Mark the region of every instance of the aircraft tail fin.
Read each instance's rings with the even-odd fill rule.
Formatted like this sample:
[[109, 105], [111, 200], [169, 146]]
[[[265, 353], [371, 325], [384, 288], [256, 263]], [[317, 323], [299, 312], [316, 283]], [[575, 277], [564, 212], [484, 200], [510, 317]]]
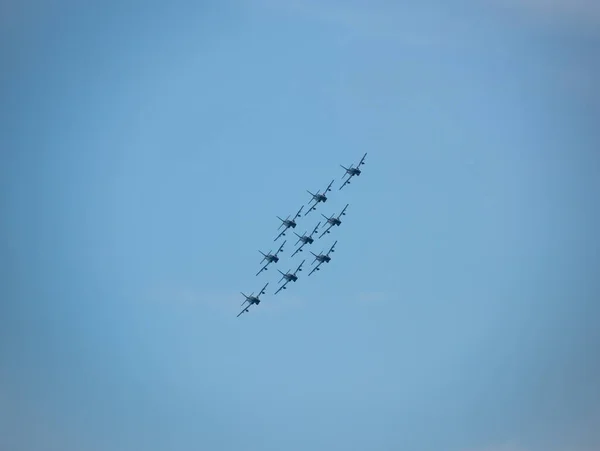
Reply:
[[281, 229], [281, 227], [283, 227], [285, 223], [285, 220], [281, 218], [278, 215], [277, 217], [281, 222], [281, 223], [277, 230]]

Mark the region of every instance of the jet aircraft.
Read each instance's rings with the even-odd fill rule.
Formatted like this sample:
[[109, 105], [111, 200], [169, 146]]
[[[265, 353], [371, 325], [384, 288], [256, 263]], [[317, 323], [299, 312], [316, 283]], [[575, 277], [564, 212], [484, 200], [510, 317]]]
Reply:
[[[309, 203], [309, 208], [307, 212], [306, 212], [304, 216], [308, 215], [311, 211], [315, 210], [319, 202], [326, 202], [327, 198], [326, 194], [331, 191], [331, 186], [333, 185], [334, 181], [333, 179], [323, 193], [319, 193], [319, 191], [318, 190], [316, 194], [314, 194], [307, 190], [307, 191], [312, 197], [311, 201]], [[311, 208], [310, 203], [315, 202], [313, 206]]]
[[334, 248], [337, 242], [337, 240], [331, 247], [327, 253], [326, 255], [322, 253], [318, 255], [313, 253], [311, 250], [311, 253], [315, 256], [315, 260], [311, 263], [313, 264], [318, 261], [319, 262], [315, 268], [309, 273], [309, 277], [313, 272], [320, 270], [319, 266], [323, 263], [329, 263], [331, 259], [330, 255], [329, 254], [334, 252]]
[[291, 273], [291, 269], [286, 273], [279, 271], [282, 275], [282, 279], [278, 282], [281, 283], [285, 278], [286, 282], [273, 294], [277, 295], [276, 294], [283, 289], [286, 289], [286, 285], [291, 281], [296, 282], [298, 278], [297, 273], [302, 271], [302, 266], [305, 260], [303, 260], [298, 267], [294, 272], [295, 273]]
[[301, 242], [303, 243], [300, 246], [291, 256], [292, 257], [297, 253], [302, 251], [303, 246], [307, 244], [311, 244], [315, 241], [312, 237], [313, 234], [317, 233], [319, 227], [321, 222], [319, 222], [311, 233], [310, 235], [305, 234], [307, 233], [306, 230], [302, 236], [301, 236], [294, 232], [295, 235], [299, 237], [299, 239], [296, 244], [296, 245]]
[[271, 254], [271, 250], [266, 254], [262, 253], [259, 249], [259, 251], [263, 256], [263, 260], [262, 258], [261, 265], [266, 259], [267, 261], [266, 265], [255, 275], [258, 276], [263, 270], [267, 270], [269, 268], [267, 268], [270, 263], [277, 263], [279, 260], [278, 254], [283, 250], [283, 246], [284, 246], [287, 240], [285, 240], [275, 254]]
[[350, 184], [350, 179], [354, 176], [360, 176], [361, 173], [360, 166], [364, 164], [364, 160], [367, 154], [366, 152], [355, 169], [352, 164], [350, 167], [351, 168], [347, 168], [342, 165], [340, 165], [341, 167], [345, 169], [346, 172], [342, 178], [342, 179], [348, 175], [349, 175], [348, 179], [343, 183], [339, 189], [340, 191], [346, 184]]
[[301, 212], [304, 207], [303, 205], [296, 214], [293, 219], [289, 219], [289, 214], [288, 216], [285, 220], [277, 216], [277, 218], [283, 223], [279, 226], [278, 230], [282, 228], [281, 227], [285, 226], [284, 230], [273, 240], [275, 241], [281, 237], [282, 236], [284, 236], [288, 228], [295, 228], [297, 224], [296, 225], [295, 219], [301, 216]]
[[330, 233], [330, 229], [334, 226], [339, 226], [341, 223], [340, 217], [346, 214], [345, 212], [349, 204], [347, 204], [339, 215], [336, 217], [333, 216], [328, 218], [324, 215], [321, 215], [327, 219], [327, 224], [329, 224], [328, 228], [318, 237], [322, 238], [325, 234]]
[[243, 293], [240, 293], [246, 298], [245, 301], [240, 305], [244, 306], [248, 301], [248, 306], [247, 306], [236, 316], [238, 317], [243, 313], [248, 311], [249, 307], [254, 304], [258, 305], [261, 302], [259, 298], [261, 294], [265, 294], [265, 290], [267, 287], [269, 283], [267, 283], [261, 290], [258, 295], [254, 296], [253, 293], [249, 296]]

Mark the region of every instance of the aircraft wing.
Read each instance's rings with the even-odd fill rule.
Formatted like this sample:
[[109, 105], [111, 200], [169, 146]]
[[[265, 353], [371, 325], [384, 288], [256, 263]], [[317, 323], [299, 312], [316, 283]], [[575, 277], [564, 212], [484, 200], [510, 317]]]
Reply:
[[309, 236], [311, 236], [316, 233], [317, 233], [318, 229], [319, 225], [320, 227], [321, 222], [319, 221], [317, 225], [316, 225], [314, 229]]
[[[318, 204], [318, 201], [314, 198], [309, 202], [308, 209], [304, 216], [308, 215], [309, 213], [315, 209]], [[312, 202], [314, 202], [314, 205], [311, 205]]]
[[268, 263], [267, 261], [267, 264], [262, 268], [261, 269], [256, 275], [257, 276], [264, 270], [266, 270], [268, 266], [271, 262], [270, 260]]
[[326, 194], [327, 192], [331, 191], [331, 187], [333, 184], [335, 180], [336, 179], [332, 180], [326, 189], [324, 193]]
[[346, 204], [346, 206], [344, 208], [337, 217], [337, 219], [340, 219], [341, 216], [344, 215], [346, 210], [349, 205], [350, 204]]
[[274, 255], [276, 255], [280, 252], [282, 251], [283, 247], [285, 244], [287, 240], [284, 240], [284, 241], [281, 245], [280, 247]]
[[251, 304], [249, 305], [242, 310], [237, 316], [238, 317], [243, 314], [243, 313], [248, 311], [248, 308], [253, 304]]
[[354, 175], [355, 174], [350, 174], [350, 176], [345, 181], [339, 189], [340, 190], [347, 184], [349, 183], [351, 179]]
[[289, 281], [290, 280], [286, 280], [286, 282], [273, 294], [275, 295], [280, 291], [285, 288]]
[[306, 243], [303, 242], [301, 246], [297, 249], [295, 251], [291, 256], [292, 258], [296, 253], [300, 252], [303, 247]]
[[260, 297], [261, 294], [265, 294], [265, 290], [269, 284], [270, 283], [266, 283], [264, 287], [261, 290], [257, 296], [257, 298]]
[[366, 152], [361, 159], [357, 167], [359, 167], [364, 164], [364, 160], [367, 154]]
[[320, 238], [322, 238], [333, 226], [333, 224], [329, 224], [329, 227], [324, 231], [323, 232], [319, 237]]
[[317, 266], [316, 265], [314, 269], [313, 267], [313, 270], [307, 275], [309, 276], [319, 268], [319, 267], [322, 263], [322, 261], [320, 261]]
[[302, 265], [304, 264], [305, 260], [303, 260], [295, 271], [294, 274], [295, 274], [300, 271], [301, 271]]
[[334, 252], [335, 245], [337, 244], [337, 240], [336, 240], [329, 250], [326, 255], [328, 255], [333, 252]]
[[284, 234], [288, 228], [287, 225], [283, 230], [274, 240], [275, 241], [280, 238], [280, 237], [284, 235]]

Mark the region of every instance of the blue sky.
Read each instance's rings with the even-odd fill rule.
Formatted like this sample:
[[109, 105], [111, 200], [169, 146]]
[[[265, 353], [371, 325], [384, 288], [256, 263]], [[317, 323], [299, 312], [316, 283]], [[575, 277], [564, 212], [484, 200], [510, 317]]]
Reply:
[[[0, 30], [0, 448], [15, 451], [64, 450], [293, 450], [596, 451], [600, 448], [600, 334], [597, 327], [600, 262], [598, 199], [600, 184], [599, 8], [592, 1], [386, 2], [297, 1], [175, 2], [29, 2], [2, 2]], [[342, 225], [291, 260], [294, 240], [290, 238], [279, 263], [257, 277], [262, 251], [276, 250], [277, 217], [290, 215], [335, 177], [336, 183], [328, 202], [299, 222], [296, 232], [311, 231], [321, 213], [331, 215], [350, 203]], [[306, 280], [307, 271], [274, 298], [279, 272], [295, 268], [308, 252], [325, 250], [338, 239], [332, 261]], [[256, 292], [267, 282], [271, 285], [261, 304], [239, 319], [241, 292]], [[343, 165], [353, 164], [368, 151], [364, 174], [339, 193]]]

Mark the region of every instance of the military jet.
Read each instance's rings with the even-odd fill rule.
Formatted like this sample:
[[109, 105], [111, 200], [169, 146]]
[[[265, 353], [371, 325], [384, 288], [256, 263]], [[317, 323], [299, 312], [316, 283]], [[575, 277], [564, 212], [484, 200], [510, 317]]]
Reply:
[[295, 219], [301, 216], [300, 214], [304, 206], [302, 206], [296, 214], [293, 219], [289, 219], [289, 214], [288, 216], [285, 220], [277, 216], [277, 217], [282, 223], [278, 229], [278, 230], [285, 226], [284, 230], [273, 240], [275, 241], [281, 237], [282, 236], [284, 236], [288, 228], [295, 228], [297, 224], [296, 225]]
[[297, 273], [302, 271], [302, 266], [305, 260], [303, 260], [298, 267], [294, 273], [291, 273], [291, 269], [286, 273], [279, 271], [282, 275], [282, 279], [278, 282], [281, 283], [285, 278], [286, 282], [273, 294], [277, 295], [276, 294], [283, 289], [286, 289], [286, 285], [291, 281], [296, 282], [298, 278]]
[[248, 301], [248, 306], [247, 306], [236, 316], [238, 317], [243, 313], [248, 311], [249, 307], [254, 304], [258, 305], [261, 302], [259, 298], [261, 294], [265, 294], [265, 290], [267, 287], [269, 283], [267, 283], [261, 290], [258, 295], [254, 296], [253, 293], [249, 296], [244, 294], [245, 293], [240, 293], [246, 298], [245, 301], [240, 305], [244, 306]]
[[279, 260], [278, 254], [283, 250], [283, 246], [284, 246], [287, 240], [285, 240], [275, 254], [271, 254], [271, 250], [266, 254], [262, 253], [259, 249], [259, 251], [263, 256], [263, 260], [262, 258], [261, 264], [266, 260], [267, 260], [267, 264], [255, 275], [258, 276], [263, 270], [267, 270], [269, 268], [267, 268], [270, 263], [277, 263]]
[[331, 259], [330, 255], [329, 254], [334, 252], [334, 248], [337, 242], [337, 240], [331, 247], [327, 253], [326, 255], [322, 253], [318, 255], [311, 252], [315, 257], [315, 260], [311, 263], [313, 264], [318, 261], [319, 262], [315, 268], [309, 273], [309, 277], [313, 272], [320, 270], [319, 266], [323, 263], [329, 263]]
[[322, 238], [325, 234], [330, 233], [330, 229], [334, 226], [339, 226], [341, 223], [340, 217], [344, 215], [346, 210], [349, 205], [348, 203], [337, 217], [332, 216], [332, 217], [327, 218], [325, 215], [321, 215], [327, 219], [327, 224], [329, 224], [328, 228], [318, 237]]
[[345, 175], [349, 175], [348, 179], [343, 183], [339, 189], [340, 191], [346, 184], [350, 184], [350, 179], [354, 176], [360, 176], [361, 173], [360, 166], [364, 164], [364, 160], [367, 154], [366, 152], [355, 169], [352, 164], [350, 167], [351, 168], [347, 168], [342, 165], [339, 165], [343, 168], [344, 168], [346, 172], [342, 178], [342, 179], [347, 176]]
[[295, 235], [299, 237], [299, 239], [295, 245], [296, 245], [301, 242], [302, 242], [301, 246], [297, 249], [294, 252], [291, 256], [292, 257], [297, 253], [302, 251], [303, 246], [307, 244], [311, 244], [315, 241], [312, 237], [313, 234], [317, 233], [318, 229], [319, 226], [321, 222], [319, 222], [309, 236], [308, 234], [307, 236], [306, 232], [301, 236], [294, 232]]
[[[312, 197], [311, 201], [309, 203], [309, 208], [307, 212], [306, 212], [304, 216], [308, 215], [311, 211], [315, 210], [319, 202], [326, 202], [327, 198], [326, 194], [331, 191], [331, 186], [333, 185], [334, 181], [333, 179], [331, 182], [323, 193], [319, 193], [319, 191], [318, 190], [316, 194], [314, 194], [307, 190], [307, 191]], [[311, 208], [310, 203], [315, 202], [313, 206]]]

